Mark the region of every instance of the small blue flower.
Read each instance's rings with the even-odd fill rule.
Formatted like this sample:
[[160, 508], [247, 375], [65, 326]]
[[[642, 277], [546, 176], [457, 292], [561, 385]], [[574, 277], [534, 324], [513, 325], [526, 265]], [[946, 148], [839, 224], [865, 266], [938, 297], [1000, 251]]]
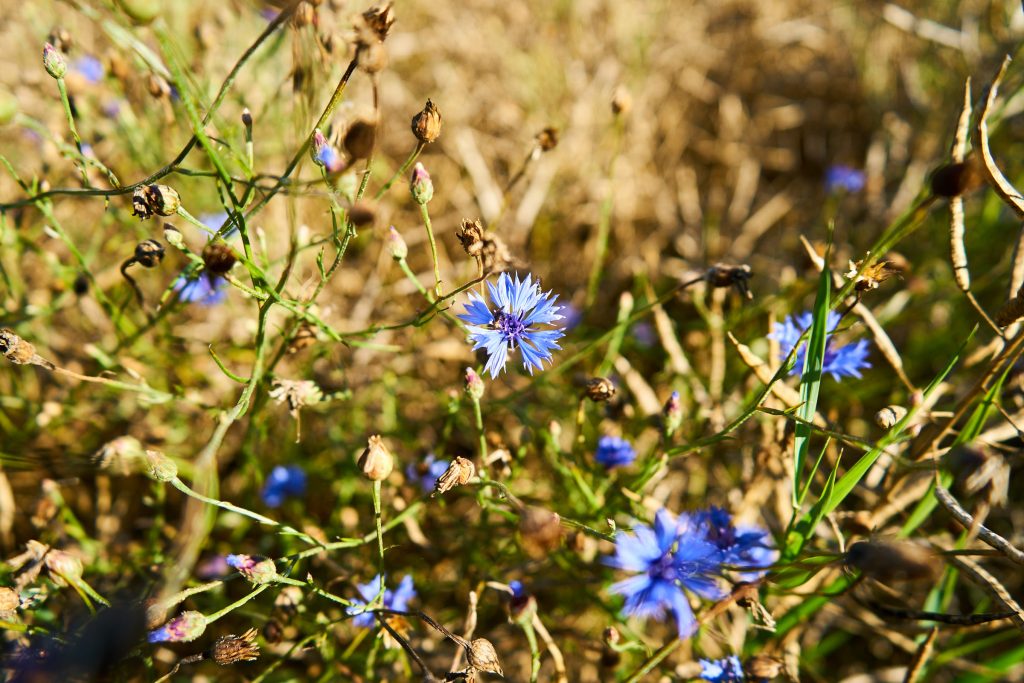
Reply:
[[668, 611], [674, 614], [680, 638], [688, 638], [696, 631], [697, 623], [683, 588], [711, 601], [724, 595], [717, 579], [721, 574], [722, 552], [694, 528], [691, 533], [681, 534], [679, 522], [667, 511], [663, 509], [656, 513], [654, 528], [641, 524], [635, 526], [633, 536], [620, 531], [616, 538], [615, 556], [605, 559], [608, 565], [634, 573], [636, 575], [611, 585], [610, 592], [625, 596], [624, 612], [629, 615], [662, 620]]
[[283, 466], [279, 465], [273, 468], [264, 485], [261, 495], [264, 504], [272, 508], [281, 506], [286, 498], [300, 496], [305, 493], [307, 484], [307, 476], [303, 469], [296, 465]]
[[411, 481], [416, 481], [425, 493], [429, 493], [433, 492], [437, 480], [447, 469], [450, 464], [448, 460], [438, 460], [434, 454], [430, 452], [421, 463], [410, 463], [406, 466], [405, 473], [407, 478]]
[[[384, 578], [378, 574], [369, 583], [356, 585], [362, 599], [352, 599], [353, 606], [346, 608], [347, 614], [356, 615], [351, 622], [357, 626], [365, 628], [372, 627], [375, 621], [374, 614], [362, 611], [367, 605], [377, 597], [384, 585]], [[402, 580], [396, 590], [385, 589], [383, 596], [383, 608], [399, 611], [406, 611], [410, 600], [416, 596], [412, 576], [406, 575]]]
[[71, 68], [82, 75], [85, 79], [91, 83], [97, 83], [104, 77], [104, 68], [102, 62], [92, 55], [84, 55], [75, 61]]
[[178, 294], [179, 301], [186, 303], [197, 303], [203, 306], [212, 306], [222, 303], [226, 298], [227, 294], [226, 290], [227, 284], [223, 278], [209, 276], [206, 272], [188, 277], [182, 272], [173, 284], [173, 288]]
[[739, 659], [736, 655], [732, 655], [726, 658], [715, 660], [700, 659], [699, 662], [702, 668], [701, 678], [710, 683], [736, 683], [744, 681], [744, 675], [741, 663]]
[[[504, 370], [510, 350], [520, 349], [524, 367], [532, 374], [534, 369], [543, 370], [543, 362], [552, 360], [551, 350], [560, 349], [557, 341], [565, 331], [554, 324], [563, 317], [559, 312], [561, 307], [554, 304], [558, 297], [542, 291], [529, 274], [521, 281], [517, 273], [514, 280], [506, 273], [502, 273], [496, 284], [487, 283], [494, 311], [490, 310], [482, 297], [474, 292], [470, 292], [470, 300], [465, 306], [466, 313], [457, 316], [469, 324], [469, 340], [474, 342], [473, 351], [484, 347], [489, 355], [484, 370], [490, 372], [492, 379]], [[539, 330], [538, 325], [551, 325], [550, 329]]]
[[602, 436], [599, 440], [595, 456], [595, 460], [607, 469], [629, 465], [636, 459], [636, 454], [631, 444], [623, 438], [612, 436]]
[[841, 191], [846, 192], [853, 193], [861, 191], [865, 185], [865, 175], [863, 171], [844, 165], [833, 165], [826, 170], [825, 179], [825, 188], [828, 193], [833, 193]]
[[764, 569], [768, 567], [775, 561], [777, 554], [772, 545], [772, 541], [768, 531], [756, 526], [736, 526], [733, 522], [731, 514], [722, 508], [712, 506], [707, 510], [681, 515], [679, 519], [682, 534], [692, 529], [696, 529], [722, 552], [723, 563], [742, 569], [740, 575], [742, 580], [749, 581], [760, 577], [765, 573]]
[[[870, 346], [868, 340], [864, 339], [844, 346], [837, 346], [832, 335], [840, 321], [840, 315], [835, 312], [829, 312], [826, 323], [827, 332], [825, 353], [822, 372], [830, 375], [838, 381], [847, 376], [860, 378], [862, 369], [872, 367], [867, 358]], [[787, 316], [784, 322], [775, 324], [773, 333], [768, 337], [777, 341], [780, 347], [780, 360], [785, 360], [804, 331], [811, 326], [813, 318], [812, 312], [806, 312], [798, 316]], [[790, 372], [791, 375], [799, 375], [803, 370], [805, 360], [806, 342], [801, 344], [797, 351], [794, 365]]]

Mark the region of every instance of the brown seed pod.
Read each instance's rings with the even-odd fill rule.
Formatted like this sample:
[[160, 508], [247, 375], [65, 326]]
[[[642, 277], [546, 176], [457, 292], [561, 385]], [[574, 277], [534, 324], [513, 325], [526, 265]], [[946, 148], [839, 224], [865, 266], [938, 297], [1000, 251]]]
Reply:
[[411, 129], [416, 138], [422, 143], [426, 144], [434, 142], [440, 135], [442, 123], [442, 117], [437, 107], [428, 99], [423, 110], [418, 113], [412, 118]]
[[562, 531], [559, 514], [540, 507], [530, 506], [521, 512], [520, 516], [519, 529], [523, 550], [530, 556], [536, 558], [543, 558], [559, 547], [562, 541]]
[[376, 133], [376, 125], [373, 121], [357, 120], [347, 130], [344, 138], [343, 145], [350, 156], [355, 159], [368, 159], [372, 153], [375, 145]]
[[228, 635], [218, 638], [210, 648], [208, 656], [219, 665], [224, 666], [233, 664], [242, 661], [252, 661], [257, 659], [259, 655], [259, 648], [255, 641], [257, 632], [255, 628], [251, 628], [240, 636]]
[[394, 460], [392, 455], [379, 435], [373, 435], [369, 438], [367, 446], [358, 460], [358, 466], [366, 478], [372, 481], [382, 481], [390, 475], [393, 469]]
[[555, 148], [558, 143], [558, 129], [553, 127], [547, 127], [536, 136], [537, 143], [543, 153], [549, 151]]
[[467, 657], [469, 665], [473, 668], [479, 671], [493, 673], [503, 677], [503, 671], [500, 665], [496, 651], [492, 643], [484, 638], [477, 638], [472, 641], [468, 650]]
[[202, 256], [205, 268], [210, 275], [222, 276], [229, 272], [236, 262], [237, 258], [233, 250], [223, 240], [215, 239], [207, 243], [202, 252]]
[[843, 559], [846, 566], [882, 583], [889, 583], [903, 581], [935, 581], [942, 567], [941, 559], [934, 551], [911, 541], [877, 539], [857, 542], [849, 547]]
[[158, 241], [154, 239], [148, 239], [139, 243], [135, 249], [135, 261], [146, 268], [152, 268], [160, 264], [165, 254], [165, 250], [162, 244]]
[[615, 384], [610, 379], [601, 377], [596, 377], [587, 380], [585, 393], [588, 398], [595, 402], [604, 402], [608, 401], [614, 397], [617, 391]]
[[444, 473], [437, 479], [434, 490], [430, 497], [445, 493], [455, 487], [465, 485], [475, 474], [475, 466], [472, 461], [458, 455], [452, 462]]
[[930, 179], [930, 185], [933, 195], [941, 197], [955, 197], [970, 193], [984, 185], [985, 178], [980, 166], [980, 161], [973, 155], [961, 162], [951, 163], [940, 167], [933, 173]]

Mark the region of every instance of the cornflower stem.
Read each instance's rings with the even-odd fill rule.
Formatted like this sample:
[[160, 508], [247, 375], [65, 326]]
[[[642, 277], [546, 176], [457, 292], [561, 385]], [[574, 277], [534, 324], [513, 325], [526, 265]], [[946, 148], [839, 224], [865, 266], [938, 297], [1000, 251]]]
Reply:
[[434, 272], [435, 280], [435, 284], [434, 291], [436, 296], [441, 296], [441, 280], [438, 259], [436, 244], [428, 209], [426, 203], [420, 203], [420, 211], [426, 230], [430, 246]]
[[486, 467], [486, 459], [488, 454], [487, 449], [483, 422], [481, 406], [479, 398], [471, 397], [473, 407], [476, 426], [478, 434], [480, 451], [481, 468]]
[[278, 527], [283, 531], [297, 536], [309, 544], [323, 548], [323, 544], [304, 533], [260, 514], [225, 501], [218, 500], [201, 494], [193, 490], [175, 476], [169, 483], [184, 494], [207, 504], [240, 514], [266, 525]]
[[398, 179], [406, 174], [425, 146], [425, 142], [419, 141], [410, 155], [402, 165], [395, 173], [382, 187], [375, 195], [375, 200], [380, 200], [383, 196]]
[[204, 615], [206, 620], [207, 625], [211, 624], [232, 611], [242, 606], [269, 588], [271, 584], [265, 584], [257, 587], [251, 592], [237, 601], [210, 615]]
[[222, 585], [224, 581], [218, 580], [196, 586], [191, 588], [185, 589], [163, 600], [161, 604], [164, 608], [168, 609], [182, 602], [193, 595], [208, 591], [218, 587]]
[[623, 128], [622, 119], [616, 116], [614, 127], [614, 137], [612, 158], [609, 163], [607, 193], [601, 206], [594, 258], [588, 280], [586, 299], [586, 307], [590, 307], [595, 300], [605, 257], [607, 252], [611, 224], [614, 195], [614, 170], [620, 151]]
[[[378, 531], [373, 531], [357, 539], [347, 539], [330, 543], [324, 544], [319, 547], [308, 549], [287, 557], [288, 559], [299, 560], [324, 552], [355, 547], [373, 542], [379, 537]], [[382, 525], [381, 532], [386, 532], [397, 526], [414, 513], [423, 505], [423, 501], [416, 501], [390, 519], [387, 524]]]
[[381, 582], [383, 585], [384, 565], [383, 525], [382, 523], [381, 492], [382, 485], [381, 481], [373, 481], [373, 502], [376, 532], [379, 566], [379, 573], [382, 578]]
[[539, 649], [535, 631], [532, 624], [528, 621], [519, 624], [529, 644], [531, 656], [531, 670], [530, 683], [536, 683], [539, 675], [541, 654]]
[[[84, 156], [81, 139], [75, 125], [73, 113], [71, 109], [65, 79], [62, 77], [57, 79], [57, 84], [67, 121], [78, 151], [80, 155]], [[85, 167], [76, 160], [75, 164], [79, 169], [82, 175], [83, 183], [87, 188], [90, 185]]]

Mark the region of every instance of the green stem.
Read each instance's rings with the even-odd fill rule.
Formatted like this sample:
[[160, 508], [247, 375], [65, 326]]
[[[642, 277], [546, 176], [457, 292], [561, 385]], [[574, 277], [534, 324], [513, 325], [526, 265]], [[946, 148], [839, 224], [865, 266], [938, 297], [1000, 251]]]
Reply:
[[410, 155], [398, 170], [384, 185], [375, 195], [375, 200], [380, 200], [383, 196], [397, 180], [399, 178], [405, 175], [418, 157], [425, 145], [426, 144], [419, 140], [416, 146]]
[[[77, 130], [72, 112], [64, 78], [57, 78], [57, 84], [67, 121], [78, 151], [79, 155], [84, 156], [81, 139]], [[84, 185], [88, 188], [89, 184], [88, 176], [84, 166], [76, 161], [76, 165], [79, 169], [82, 175]]]
[[614, 194], [614, 169], [620, 151], [623, 128], [621, 118], [615, 117], [613, 152], [608, 171], [608, 185], [606, 197], [602, 203], [599, 220], [594, 259], [588, 280], [585, 304], [588, 308], [594, 303], [608, 246], [612, 214]]
[[381, 490], [382, 486], [381, 481], [374, 481], [373, 486], [373, 502], [379, 561], [379, 572], [383, 582], [384, 570], [384, 556], [383, 531], [381, 505]]
[[436, 296], [441, 296], [441, 281], [438, 258], [436, 243], [432, 229], [432, 225], [426, 203], [420, 203], [420, 209], [421, 215], [425, 226], [430, 246], [435, 280], [435, 286], [434, 291]]
[[242, 606], [270, 587], [270, 583], [258, 587], [247, 595], [237, 601], [210, 615], [205, 615], [207, 626], [234, 610]]

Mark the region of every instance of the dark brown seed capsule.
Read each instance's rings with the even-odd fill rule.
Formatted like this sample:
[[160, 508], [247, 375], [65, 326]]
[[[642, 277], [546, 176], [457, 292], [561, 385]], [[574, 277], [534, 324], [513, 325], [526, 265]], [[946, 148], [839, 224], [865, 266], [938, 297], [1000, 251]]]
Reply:
[[343, 143], [346, 150], [353, 159], [365, 159], [369, 158], [373, 151], [375, 145], [376, 129], [376, 124], [370, 121], [360, 120], [351, 125], [345, 135]]
[[930, 186], [933, 194], [940, 197], [954, 197], [969, 193], [983, 185], [985, 179], [980, 167], [980, 162], [972, 155], [962, 162], [952, 163], [940, 167], [931, 175]]
[[844, 558], [846, 566], [859, 571], [868, 577], [883, 583], [889, 583], [899, 581], [934, 581], [940, 572], [942, 564], [937, 554], [930, 549], [910, 541], [885, 540], [858, 541], [850, 546]]
[[165, 250], [162, 244], [154, 239], [148, 239], [141, 242], [136, 246], [135, 253], [135, 261], [146, 268], [152, 268], [160, 264], [165, 254]]

